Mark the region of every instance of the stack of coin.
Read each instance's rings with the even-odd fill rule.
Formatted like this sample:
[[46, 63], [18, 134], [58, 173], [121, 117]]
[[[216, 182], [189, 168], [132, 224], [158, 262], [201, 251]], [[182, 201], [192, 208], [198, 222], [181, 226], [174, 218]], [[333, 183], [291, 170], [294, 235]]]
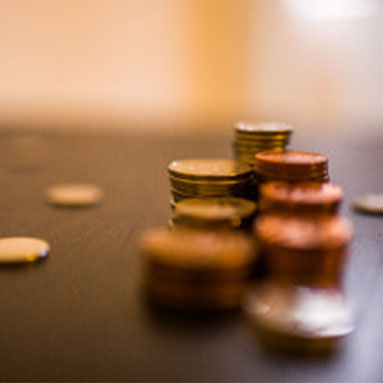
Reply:
[[255, 164], [255, 155], [256, 153], [268, 150], [283, 150], [288, 146], [292, 129], [287, 125], [279, 123], [259, 123], [239, 122], [235, 125], [234, 132], [233, 150], [236, 159], [252, 166]]
[[295, 216], [268, 214], [260, 217], [255, 226], [255, 234], [258, 239], [270, 272], [269, 282], [263, 290], [259, 289], [250, 299], [253, 303], [247, 309], [252, 321], [256, 324], [263, 340], [270, 344], [284, 348], [293, 347], [302, 351], [332, 349], [338, 345], [338, 341], [352, 330], [351, 316], [347, 302], [343, 294], [341, 280], [343, 267], [352, 233], [351, 225], [348, 220], [337, 216], [317, 216], [315, 220], [305, 216]]
[[248, 200], [237, 198], [229, 198], [222, 197], [218, 198], [197, 198], [185, 199], [175, 204], [175, 207], [172, 214], [171, 227], [180, 227], [201, 230], [224, 230], [249, 229], [255, 216], [256, 204]]
[[305, 215], [325, 214], [332, 215], [336, 214], [343, 197], [343, 193], [341, 188], [332, 184], [327, 183], [309, 182], [296, 183], [278, 182], [270, 182], [262, 185], [260, 189], [260, 194], [259, 205], [261, 213], [307, 214]]
[[263, 343], [267, 346], [290, 352], [309, 354], [328, 353], [338, 349], [345, 337], [353, 331], [352, 309], [342, 293], [335, 289], [313, 289], [305, 286], [281, 285], [269, 283], [257, 289], [248, 299], [244, 308], [251, 323], [256, 329]]
[[174, 230], [160, 229], [155, 229], [148, 232], [143, 236], [141, 249], [145, 259], [145, 273], [144, 277], [145, 289], [149, 299], [155, 302], [172, 308], [195, 309], [225, 309], [238, 307], [241, 303], [247, 287], [247, 283], [256, 255], [251, 240], [242, 234], [236, 233], [224, 233], [178, 229]]
[[318, 216], [314, 219], [304, 216], [291, 216], [275, 214], [267, 214], [259, 217], [255, 226], [255, 234], [265, 255], [265, 260], [270, 271], [270, 278], [279, 282], [315, 286], [337, 286], [339, 283], [348, 245], [351, 239], [352, 232], [350, 223], [347, 219], [336, 216]]
[[255, 155], [256, 164], [255, 165], [255, 170], [260, 182], [280, 181], [291, 182], [320, 182], [322, 183], [329, 182], [328, 165], [328, 159], [325, 155], [307, 152], [286, 150], [284, 151], [265, 151]]
[[168, 170], [170, 178], [171, 190], [172, 195], [175, 202], [188, 198], [227, 197], [252, 198], [253, 174], [252, 170], [248, 165], [235, 161], [224, 159], [188, 159], [186, 160], [174, 161], [169, 165]]

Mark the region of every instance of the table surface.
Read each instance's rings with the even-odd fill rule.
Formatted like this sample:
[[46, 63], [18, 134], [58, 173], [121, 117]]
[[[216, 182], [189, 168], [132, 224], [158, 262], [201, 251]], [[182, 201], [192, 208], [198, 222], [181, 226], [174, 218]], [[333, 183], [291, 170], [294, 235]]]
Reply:
[[[293, 148], [323, 152], [329, 156], [332, 181], [344, 187], [346, 196], [341, 213], [352, 218], [355, 226], [355, 236], [346, 273], [347, 289], [356, 306], [356, 331], [348, 338], [342, 351], [328, 359], [301, 358], [267, 352], [258, 343], [240, 312], [215, 315], [176, 314], [151, 308], [142, 297], [140, 286], [140, 256], [137, 249], [140, 231], [151, 226], [166, 225], [169, 215], [169, 189], [166, 170], [167, 164], [175, 158], [230, 156], [230, 139], [229, 135], [181, 136], [56, 134], [2, 131], [0, 135], [1, 211], [0, 236], [34, 236], [47, 239], [52, 249], [49, 259], [25, 266], [0, 266], [0, 381], [114, 381], [295, 382], [350, 382], [366, 383], [383, 381], [383, 217], [355, 214], [350, 208], [350, 202], [356, 194], [383, 191], [383, 136], [316, 134], [306, 131], [295, 132]], [[44, 202], [44, 190], [53, 183], [83, 181], [96, 183], [105, 190], [106, 198], [101, 206], [85, 209], [67, 209], [51, 207]]]

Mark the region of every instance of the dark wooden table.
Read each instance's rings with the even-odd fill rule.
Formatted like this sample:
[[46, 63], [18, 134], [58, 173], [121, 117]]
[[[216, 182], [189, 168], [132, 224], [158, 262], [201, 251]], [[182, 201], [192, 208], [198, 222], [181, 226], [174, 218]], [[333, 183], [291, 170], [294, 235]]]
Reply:
[[[155, 225], [166, 225], [169, 214], [169, 192], [166, 170], [167, 164], [174, 158], [230, 155], [229, 135], [219, 135], [186, 137], [137, 135], [36, 134], [3, 130], [0, 134], [1, 211], [0, 236], [38, 236], [50, 242], [52, 249], [50, 259], [26, 266], [0, 266], [0, 381], [167, 381], [293, 382], [348, 382], [368, 383], [383, 382], [383, 217], [355, 214], [348, 205], [356, 194], [372, 191], [383, 191], [383, 135], [349, 134], [333, 136], [324, 133], [316, 135], [304, 130], [295, 134], [293, 147], [300, 149], [320, 151], [329, 155], [332, 180], [345, 188], [346, 196], [341, 212], [353, 219], [356, 233], [346, 274], [347, 288], [356, 305], [356, 331], [347, 341], [344, 350], [330, 359], [313, 359], [274, 354], [264, 351], [254, 338], [241, 313], [236, 312], [221, 316], [179, 315], [150, 309], [142, 298], [140, 287], [140, 259], [137, 249], [139, 233], [145, 228]], [[105, 189], [106, 196], [104, 203], [98, 207], [85, 209], [61, 209], [44, 204], [43, 193], [50, 184], [68, 181], [92, 181]]]

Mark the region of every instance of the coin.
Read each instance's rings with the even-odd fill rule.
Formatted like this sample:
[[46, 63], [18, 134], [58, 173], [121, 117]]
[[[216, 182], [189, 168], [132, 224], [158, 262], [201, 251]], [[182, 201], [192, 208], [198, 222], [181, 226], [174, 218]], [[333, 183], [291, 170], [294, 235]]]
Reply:
[[255, 154], [255, 170], [264, 181], [273, 181], [302, 182], [306, 181], [319, 182], [328, 182], [328, 158], [322, 154], [288, 150], [280, 151], [271, 150]]
[[257, 123], [241, 121], [235, 124], [236, 132], [245, 133], [252, 135], [258, 133], [265, 135], [269, 134], [273, 135], [276, 133], [290, 134], [292, 132], [292, 128], [286, 124], [274, 122], [269, 122]]
[[329, 351], [336, 348], [341, 340], [354, 330], [352, 310], [345, 296], [339, 291], [335, 289], [314, 289], [303, 286], [283, 285], [268, 283], [249, 296], [244, 308], [250, 321], [255, 327], [266, 345], [290, 351], [316, 352]]
[[343, 267], [347, 254], [347, 249], [352, 236], [352, 228], [349, 220], [336, 216], [318, 216], [314, 218], [307, 216], [266, 214], [259, 217], [254, 227], [254, 233], [262, 250], [264, 261], [270, 273], [270, 278], [282, 282], [308, 285], [313, 286], [340, 286]]
[[252, 170], [249, 166], [234, 161], [222, 159], [189, 159], [191, 160], [173, 161], [168, 167], [171, 190], [173, 198], [176, 202], [188, 198], [230, 197], [248, 198], [252, 198], [253, 192], [253, 174]]
[[160, 228], [145, 232], [141, 242], [141, 251], [144, 257], [144, 284], [146, 293], [150, 299], [162, 304], [176, 308], [202, 309], [222, 309], [238, 307], [243, 296], [256, 256], [252, 241], [243, 234], [208, 232], [203, 231], [179, 229], [169, 230]]
[[205, 228], [222, 228], [231, 229], [242, 228], [251, 222], [254, 216], [256, 206], [254, 202], [248, 200], [237, 198], [208, 198], [204, 199], [198, 198], [193, 199], [186, 199], [177, 203], [173, 213], [173, 221], [176, 226], [181, 226], [200, 229]]
[[196, 180], [233, 180], [239, 178], [246, 178], [250, 176], [252, 172], [251, 168], [244, 164], [235, 161], [224, 159], [188, 159], [184, 160], [178, 160], [171, 163], [168, 168], [169, 173], [175, 177]]
[[141, 244], [143, 253], [150, 258], [153, 262], [191, 269], [207, 269], [212, 268], [216, 270], [238, 268], [253, 262], [255, 255], [254, 255], [251, 241], [244, 235], [235, 233], [225, 234], [206, 232], [199, 232], [184, 230], [177, 230], [171, 231], [160, 228], [151, 230], [143, 236]]
[[47, 191], [45, 196], [48, 203], [59, 206], [69, 206], [78, 207], [95, 205], [101, 202], [104, 195], [103, 191], [97, 186], [92, 184], [80, 183], [69, 183], [65, 184], [58, 184], [50, 187]]
[[24, 237], [10, 237], [6, 238], [0, 238], [0, 263], [22, 263], [33, 262], [41, 258], [48, 256], [50, 249], [49, 244], [45, 241], [41, 239], [36, 238]]
[[352, 226], [350, 221], [343, 217], [336, 216], [320, 217], [313, 219], [309, 217], [293, 216], [289, 216], [274, 214], [260, 216], [255, 225], [255, 233], [262, 242], [275, 245], [279, 247], [300, 250], [329, 250], [338, 249], [348, 244], [352, 236]]
[[292, 129], [285, 124], [275, 123], [260, 123], [240, 122], [235, 125], [234, 129], [233, 152], [236, 159], [253, 167], [255, 163], [255, 154], [267, 150], [283, 150], [288, 146]]
[[260, 191], [260, 210], [265, 211], [282, 212], [300, 214], [326, 213], [335, 214], [343, 197], [342, 189], [338, 186], [326, 183], [305, 182], [299, 183], [273, 182], [262, 184]]
[[367, 213], [376, 214], [383, 214], [383, 194], [365, 194], [367, 195], [363, 195], [356, 198], [353, 205], [356, 210]]

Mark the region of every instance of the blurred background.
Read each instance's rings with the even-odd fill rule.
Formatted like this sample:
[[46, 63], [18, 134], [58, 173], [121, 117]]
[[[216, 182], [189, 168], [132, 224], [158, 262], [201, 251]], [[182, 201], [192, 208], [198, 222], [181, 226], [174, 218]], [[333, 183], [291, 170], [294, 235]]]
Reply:
[[383, 1], [378, 0], [80, 0], [0, 0], [0, 127], [24, 127], [37, 126], [52, 129], [134, 130], [149, 131], [157, 130], [222, 129], [238, 119], [281, 120], [314, 128], [381, 129], [383, 121]]

